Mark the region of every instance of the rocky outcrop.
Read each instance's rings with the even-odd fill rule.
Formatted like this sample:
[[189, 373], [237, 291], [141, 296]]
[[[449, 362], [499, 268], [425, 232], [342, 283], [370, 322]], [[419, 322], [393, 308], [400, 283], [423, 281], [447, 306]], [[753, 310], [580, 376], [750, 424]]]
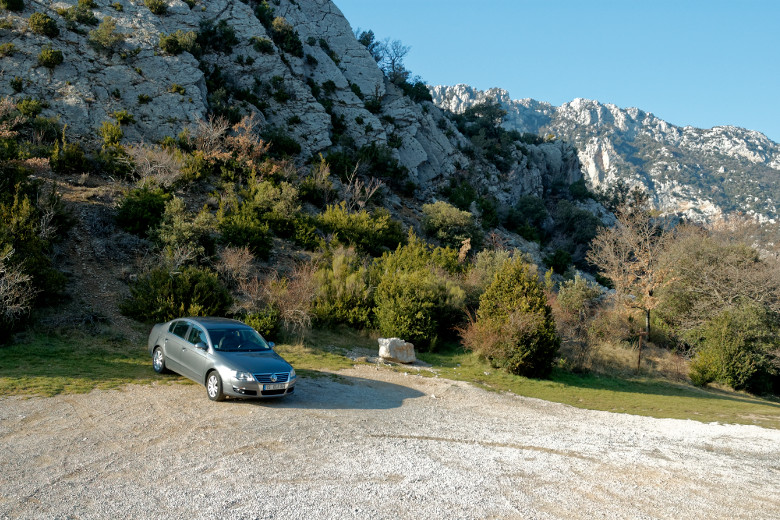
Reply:
[[504, 128], [543, 135], [550, 134], [575, 144], [588, 183], [597, 190], [612, 186], [618, 179], [645, 187], [657, 206], [667, 212], [683, 214], [698, 220], [708, 220], [724, 213], [739, 212], [756, 215], [759, 219], [774, 220], [778, 218], [777, 202], [780, 198], [780, 146], [758, 132], [730, 126], [701, 129], [690, 127], [678, 127], [636, 108], [623, 109], [613, 105], [585, 99], [576, 99], [559, 107], [531, 99], [512, 100], [504, 89], [480, 91], [465, 85], [432, 87], [431, 92], [437, 106], [456, 113], [492, 98], [497, 100], [507, 112]]

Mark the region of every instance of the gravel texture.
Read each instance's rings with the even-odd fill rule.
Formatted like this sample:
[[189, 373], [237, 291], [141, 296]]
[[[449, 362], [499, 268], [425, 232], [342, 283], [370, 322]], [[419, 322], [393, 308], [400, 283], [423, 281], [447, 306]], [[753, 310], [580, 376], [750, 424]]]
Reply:
[[362, 365], [334, 376], [300, 381], [295, 394], [282, 400], [209, 402], [202, 387], [194, 385], [129, 386], [122, 390], [46, 398], [0, 398], [0, 518], [214, 518], [237, 519], [272, 518], [503, 518], [648, 518], [693, 519], [780, 518], [780, 431], [750, 426], [704, 424], [692, 421], [665, 420], [577, 409], [564, 405], [481, 390], [467, 384]]

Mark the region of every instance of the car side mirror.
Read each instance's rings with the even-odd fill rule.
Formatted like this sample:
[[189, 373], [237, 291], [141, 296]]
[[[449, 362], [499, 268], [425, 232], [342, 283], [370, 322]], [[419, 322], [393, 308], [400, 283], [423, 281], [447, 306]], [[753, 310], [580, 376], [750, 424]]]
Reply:
[[269, 347], [273, 349], [275, 347], [275, 343], [273, 342], [267, 342], [269, 346]]
[[199, 342], [195, 344], [195, 347], [201, 350], [205, 350], [204, 351], [208, 350], [208, 345], [205, 343], [203, 342]]

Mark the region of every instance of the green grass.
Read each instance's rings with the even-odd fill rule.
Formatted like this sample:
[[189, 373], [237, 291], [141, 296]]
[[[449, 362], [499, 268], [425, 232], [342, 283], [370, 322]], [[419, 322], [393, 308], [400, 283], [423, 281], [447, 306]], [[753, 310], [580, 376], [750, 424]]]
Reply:
[[14, 344], [0, 347], [0, 395], [27, 395], [50, 396], [65, 393], [85, 393], [97, 388], [105, 389], [116, 388], [129, 383], [150, 383], [154, 381], [177, 381], [169, 376], [159, 376], [151, 369], [151, 359], [144, 346], [135, 344], [123, 338], [102, 335], [92, 336], [74, 332], [61, 335], [30, 333]]
[[[487, 389], [558, 402], [582, 408], [665, 418], [690, 419], [705, 422], [751, 424], [780, 429], [780, 401], [764, 399], [743, 393], [714, 389], [700, 389], [687, 384], [648, 378], [623, 378], [590, 374], [575, 374], [555, 369], [550, 380], [537, 380], [514, 376], [493, 368], [472, 354], [452, 345], [447, 351], [439, 353], [419, 353], [418, 358], [432, 365], [431, 370], [421, 370], [420, 374], [470, 382]], [[185, 378], [173, 375], [158, 376], [152, 369], [145, 345], [105, 333], [92, 335], [76, 332], [59, 334], [28, 333], [12, 345], [0, 347], [0, 395], [49, 396], [71, 393], [85, 393], [97, 388], [116, 388], [128, 384], [149, 384], [153, 382], [188, 383]], [[352, 352], [377, 352], [376, 339], [349, 329], [311, 331], [303, 338], [281, 343], [276, 348], [277, 352], [291, 362], [302, 378], [327, 378], [341, 382], [348, 381], [334, 372], [354, 366], [356, 362], [347, 356]], [[398, 371], [409, 371], [410, 367], [398, 366]]]
[[772, 428], [780, 428], [780, 401], [773, 399], [764, 399], [744, 393], [709, 388], [703, 389], [688, 384], [649, 378], [622, 378], [592, 374], [576, 374], [555, 369], [550, 380], [539, 380], [510, 375], [494, 368], [471, 353], [454, 348], [447, 352], [439, 354], [422, 353], [417, 356], [422, 360], [431, 364], [440, 377], [471, 382], [490, 390], [511, 392], [519, 395], [562, 403], [581, 408], [664, 418], [689, 419], [705, 422], [752, 424]]

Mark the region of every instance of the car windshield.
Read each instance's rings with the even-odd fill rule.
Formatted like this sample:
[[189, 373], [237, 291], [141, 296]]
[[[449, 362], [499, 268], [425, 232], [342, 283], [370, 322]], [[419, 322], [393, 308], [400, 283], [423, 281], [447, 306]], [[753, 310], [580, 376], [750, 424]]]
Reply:
[[211, 338], [214, 349], [218, 351], [266, 351], [271, 349], [268, 343], [253, 329], [249, 327], [217, 327], [207, 329]]

